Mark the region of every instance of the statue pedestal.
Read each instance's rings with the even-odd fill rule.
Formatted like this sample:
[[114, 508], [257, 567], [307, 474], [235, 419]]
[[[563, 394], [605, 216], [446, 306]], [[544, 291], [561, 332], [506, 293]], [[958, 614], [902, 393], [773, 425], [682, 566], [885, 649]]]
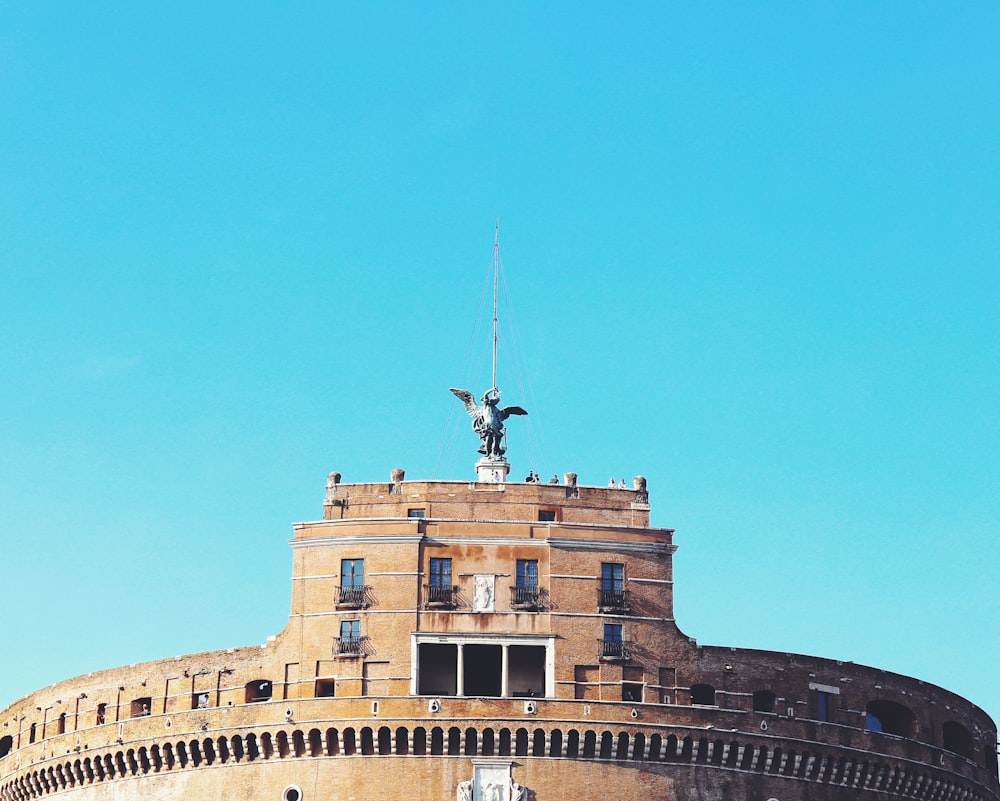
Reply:
[[510, 470], [510, 464], [504, 460], [491, 459], [487, 457], [483, 457], [476, 462], [477, 481], [483, 483], [506, 483]]

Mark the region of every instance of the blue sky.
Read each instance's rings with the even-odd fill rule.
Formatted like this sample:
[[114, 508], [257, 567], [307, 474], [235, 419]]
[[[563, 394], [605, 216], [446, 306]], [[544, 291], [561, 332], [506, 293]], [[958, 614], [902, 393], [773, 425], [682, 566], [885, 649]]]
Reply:
[[504, 4], [142, 4], [10, 2], [0, 6], [0, 528], [3, 545], [4, 658], [0, 659], [0, 704], [71, 674], [177, 654], [257, 643], [281, 629], [288, 612], [291, 522], [319, 518], [326, 472], [339, 470], [347, 481], [385, 480], [394, 466], [415, 478], [472, 478], [476, 442], [449, 387], [488, 388], [488, 310], [479, 310], [498, 217], [507, 294], [499, 376], [505, 400], [530, 409], [508, 427], [514, 474], [579, 472], [582, 484], [647, 475], [655, 525], [676, 528], [676, 612], [681, 629], [701, 642], [813, 654], [875, 665], [946, 686], [1000, 715], [996, 682], [1000, 477], [1000, 148], [1000, 8], [995, 4]]

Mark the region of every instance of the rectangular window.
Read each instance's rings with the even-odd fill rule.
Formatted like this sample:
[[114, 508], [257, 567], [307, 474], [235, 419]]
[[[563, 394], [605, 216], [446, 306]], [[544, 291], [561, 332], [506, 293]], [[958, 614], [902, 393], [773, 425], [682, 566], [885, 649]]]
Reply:
[[432, 558], [430, 560], [430, 579], [429, 581], [431, 588], [452, 590], [452, 562], [451, 558]]
[[425, 509], [421, 508], [409, 508], [407, 512], [407, 518], [425, 518]]
[[556, 510], [538, 510], [538, 522], [556, 522]]
[[149, 716], [151, 712], [151, 697], [143, 697], [131, 701], [130, 712], [132, 718]]
[[516, 586], [518, 590], [523, 590], [537, 593], [538, 589], [538, 560], [523, 560], [519, 559], [516, 563]]
[[360, 558], [358, 559], [343, 559], [341, 565], [341, 586], [359, 588], [364, 585], [364, 560]]
[[835, 695], [822, 691], [816, 691], [817, 707], [817, 720], [823, 722], [833, 722]]
[[539, 611], [538, 560], [527, 560], [519, 559], [516, 563], [516, 584], [512, 589], [511, 608], [533, 611]]
[[601, 588], [603, 592], [612, 593], [622, 593], [624, 589], [624, 565], [620, 563], [602, 563]]
[[315, 697], [320, 698], [328, 698], [335, 697], [335, 679], [317, 679], [315, 689]]
[[204, 709], [209, 707], [209, 692], [199, 692], [192, 695], [192, 709]]

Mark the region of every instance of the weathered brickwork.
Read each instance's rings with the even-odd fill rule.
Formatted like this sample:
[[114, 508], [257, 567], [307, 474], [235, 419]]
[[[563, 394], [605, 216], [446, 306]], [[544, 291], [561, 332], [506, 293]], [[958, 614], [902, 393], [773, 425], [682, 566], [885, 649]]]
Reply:
[[[285, 630], [265, 646], [189, 655], [74, 678], [26, 696], [0, 713], [0, 801], [58, 796], [73, 799], [417, 799], [460, 799], [466, 781], [474, 800], [529, 798], [535, 801], [641, 799], [913, 799], [998, 801], [995, 724], [981, 709], [937, 686], [869, 667], [801, 655], [699, 645], [680, 631], [673, 618], [672, 530], [651, 527], [644, 481], [631, 490], [539, 484], [395, 481], [353, 485], [329, 481], [322, 520], [294, 526], [291, 617]], [[497, 776], [507, 777], [502, 789], [483, 789]]]

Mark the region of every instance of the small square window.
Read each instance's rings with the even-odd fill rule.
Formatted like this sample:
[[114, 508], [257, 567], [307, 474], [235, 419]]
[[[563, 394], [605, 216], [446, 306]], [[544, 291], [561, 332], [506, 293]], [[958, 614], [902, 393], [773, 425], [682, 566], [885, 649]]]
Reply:
[[199, 692], [192, 695], [192, 709], [204, 709], [209, 707], [209, 692]]
[[335, 679], [317, 679], [315, 689], [315, 697], [320, 698], [330, 698], [335, 697]]

